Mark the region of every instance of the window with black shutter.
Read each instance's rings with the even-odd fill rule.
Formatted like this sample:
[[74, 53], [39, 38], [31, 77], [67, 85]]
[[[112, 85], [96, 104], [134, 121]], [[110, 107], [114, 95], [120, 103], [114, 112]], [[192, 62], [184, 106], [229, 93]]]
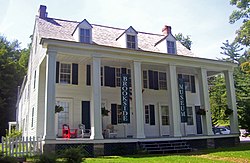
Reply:
[[115, 87], [115, 68], [106, 66], [104, 68], [104, 85], [106, 86]]
[[150, 125], [155, 125], [155, 112], [154, 105], [149, 105], [150, 113]]
[[192, 74], [191, 76], [191, 93], [196, 93], [195, 80], [195, 78]]

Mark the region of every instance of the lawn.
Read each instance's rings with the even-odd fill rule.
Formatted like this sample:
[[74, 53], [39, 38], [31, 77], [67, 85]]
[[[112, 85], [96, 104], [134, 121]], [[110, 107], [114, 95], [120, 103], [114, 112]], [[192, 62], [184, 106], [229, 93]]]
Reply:
[[186, 163], [190, 162], [194, 163], [211, 162], [230, 162], [245, 163], [250, 162], [250, 144], [242, 144], [236, 147], [226, 148], [211, 149], [205, 150], [201, 150], [193, 152], [181, 154], [161, 155], [143, 155], [121, 156], [113, 156], [107, 157], [109, 156], [94, 158], [87, 158], [84, 162], [91, 163], [98, 163], [96, 162], [109, 163], [113, 162], [116, 163], [128, 163], [132, 162], [141, 163], [153, 162], [154, 163], [179, 162]]

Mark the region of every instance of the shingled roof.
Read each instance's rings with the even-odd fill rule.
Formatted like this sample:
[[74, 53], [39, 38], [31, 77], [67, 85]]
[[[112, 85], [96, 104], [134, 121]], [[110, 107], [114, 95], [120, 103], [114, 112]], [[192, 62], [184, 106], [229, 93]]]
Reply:
[[[48, 38], [61, 40], [72, 41], [76, 41], [72, 34], [80, 22], [74, 21], [65, 20], [53, 18], [42, 18], [37, 16], [36, 18], [36, 22], [38, 30], [39, 37], [42, 38]], [[91, 24], [92, 28], [92, 40], [94, 44], [101, 45], [116, 47], [118, 47], [122, 48], [119, 41], [115, 41], [126, 29], [105, 26], [103, 25]], [[137, 36], [138, 38], [138, 50], [146, 51], [159, 52], [165, 53], [155, 46], [156, 43], [160, 40], [165, 37], [165, 35], [159, 34], [155, 34], [142, 32], [138, 32]], [[177, 50], [177, 54], [180, 55], [190, 56], [194, 56], [194, 54], [180, 43], [179, 41], [176, 42]]]

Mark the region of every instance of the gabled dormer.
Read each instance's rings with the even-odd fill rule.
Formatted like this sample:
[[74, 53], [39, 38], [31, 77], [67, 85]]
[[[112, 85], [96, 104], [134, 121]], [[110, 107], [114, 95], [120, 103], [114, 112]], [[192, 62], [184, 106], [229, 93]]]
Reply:
[[93, 28], [91, 24], [85, 19], [77, 25], [73, 33], [74, 34], [72, 34], [76, 41], [83, 43], [91, 44], [92, 42], [92, 28]]
[[117, 41], [119, 41], [122, 47], [125, 48], [134, 49], [138, 49], [138, 41], [137, 36], [138, 32], [131, 26], [121, 34], [116, 40]]
[[160, 51], [165, 52], [169, 54], [177, 54], [176, 38], [172, 35], [171, 28], [171, 26], [169, 26], [165, 25], [163, 29], [162, 30], [162, 31], [164, 35], [164, 37], [155, 44], [156, 47], [160, 49]]

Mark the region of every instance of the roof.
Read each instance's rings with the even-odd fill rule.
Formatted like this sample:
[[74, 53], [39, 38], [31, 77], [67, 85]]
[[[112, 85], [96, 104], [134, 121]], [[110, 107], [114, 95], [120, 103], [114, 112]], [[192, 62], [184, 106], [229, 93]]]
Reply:
[[[76, 41], [72, 34], [76, 28], [76, 27], [82, 22], [65, 20], [53, 18], [49, 18], [41, 19], [37, 15], [36, 20], [38, 31], [40, 38], [46, 38], [62, 40], [69, 41]], [[94, 28], [92, 28], [92, 42], [95, 44], [107, 46], [118, 47], [122, 48], [122, 46], [119, 41], [115, 41], [126, 29], [111, 27], [102, 25], [92, 24], [90, 25]], [[146, 51], [159, 52], [166, 53], [162, 51], [161, 52], [161, 49], [154, 45], [165, 37], [165, 35], [159, 34], [155, 34], [136, 31], [139, 33], [137, 34], [138, 40], [138, 50]], [[179, 55], [194, 56], [194, 54], [180, 43], [181, 42], [176, 41], [177, 50], [177, 54]]]

